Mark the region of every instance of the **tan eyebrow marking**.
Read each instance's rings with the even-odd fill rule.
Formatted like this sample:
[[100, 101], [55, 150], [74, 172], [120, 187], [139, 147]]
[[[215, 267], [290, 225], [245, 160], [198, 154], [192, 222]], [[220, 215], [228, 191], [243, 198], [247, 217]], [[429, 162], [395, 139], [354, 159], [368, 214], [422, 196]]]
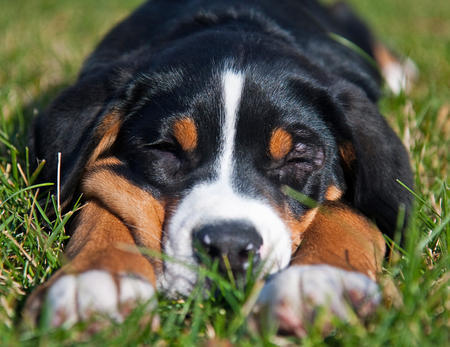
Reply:
[[342, 191], [334, 185], [330, 185], [327, 190], [325, 194], [325, 199], [327, 200], [334, 201], [339, 199], [342, 195]]
[[281, 128], [276, 128], [272, 133], [269, 145], [269, 151], [272, 158], [276, 160], [280, 160], [288, 154], [292, 148], [293, 144], [292, 137], [287, 131]]
[[173, 127], [173, 134], [176, 139], [184, 151], [191, 151], [195, 149], [197, 145], [198, 137], [196, 125], [192, 119], [188, 117], [184, 117], [175, 121]]

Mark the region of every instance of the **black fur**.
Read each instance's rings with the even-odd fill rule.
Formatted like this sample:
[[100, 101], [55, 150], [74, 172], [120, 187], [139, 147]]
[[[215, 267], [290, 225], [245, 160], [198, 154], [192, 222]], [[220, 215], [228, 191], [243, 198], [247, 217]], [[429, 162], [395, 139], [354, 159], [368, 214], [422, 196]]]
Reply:
[[[77, 81], [57, 98], [45, 113], [36, 119], [30, 141], [35, 158], [48, 160], [40, 180], [56, 181], [57, 152], [62, 152], [62, 198], [67, 204], [79, 193], [78, 187], [87, 159], [101, 136], [96, 130], [106, 114], [114, 109], [122, 115], [124, 123], [112, 151], [126, 164], [117, 171], [160, 198], [181, 197], [190, 186], [212, 175], [213, 159], [218, 147], [221, 94], [220, 74], [226, 66], [245, 72], [245, 85], [240, 105], [235, 157], [237, 174], [236, 186], [244, 194], [265, 196], [281, 204], [287, 199], [293, 210], [301, 216], [306, 207], [281, 193], [282, 185], [287, 184], [318, 201], [323, 201], [326, 189], [331, 183], [347, 191], [343, 199], [377, 223], [382, 230], [391, 235], [396, 226], [399, 207], [404, 206], [407, 213], [411, 206], [411, 197], [395, 180], [399, 179], [411, 187], [412, 179], [407, 153], [400, 141], [377, 110], [380, 78], [376, 70], [362, 55], [330, 38], [329, 32], [334, 32], [351, 40], [372, 56], [372, 39], [368, 30], [347, 7], [324, 8], [311, 0], [246, 1], [218, 0], [154, 0], [146, 3], [110, 32], [86, 61]], [[193, 117], [199, 130], [199, 143], [194, 153], [183, 153], [174, 142], [169, 131], [172, 120], [186, 113]], [[273, 128], [281, 126], [290, 131], [298, 145], [287, 161], [273, 162], [267, 154], [268, 142]], [[352, 143], [356, 153], [356, 162], [350, 171], [342, 165], [337, 147], [347, 142]]]

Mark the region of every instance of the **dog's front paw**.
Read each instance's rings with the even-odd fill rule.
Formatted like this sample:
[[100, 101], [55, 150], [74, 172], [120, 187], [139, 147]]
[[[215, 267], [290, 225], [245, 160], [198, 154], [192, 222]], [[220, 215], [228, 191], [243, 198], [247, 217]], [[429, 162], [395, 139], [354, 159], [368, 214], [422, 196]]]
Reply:
[[[96, 270], [90, 270], [77, 275], [67, 274], [62, 276], [53, 283], [48, 289], [44, 304], [45, 319], [47, 320], [48, 324], [54, 327], [61, 326], [69, 327], [77, 322], [89, 320], [95, 315], [105, 316], [120, 323], [138, 303], [150, 303], [155, 294], [154, 288], [149, 282], [134, 276], [126, 274], [115, 276], [106, 271]], [[152, 307], [151, 303], [148, 307]]]
[[314, 322], [319, 311], [323, 312], [322, 319], [324, 334], [329, 329], [334, 317], [347, 321], [356, 314], [359, 318], [365, 318], [373, 312], [380, 302], [381, 296], [377, 284], [366, 276], [360, 273], [347, 271], [326, 265], [305, 265], [303, 266], [292, 266], [276, 275], [266, 283], [261, 292], [256, 305], [256, 312], [259, 320], [265, 325], [275, 325], [279, 331], [303, 337], [307, 332], [307, 327]]

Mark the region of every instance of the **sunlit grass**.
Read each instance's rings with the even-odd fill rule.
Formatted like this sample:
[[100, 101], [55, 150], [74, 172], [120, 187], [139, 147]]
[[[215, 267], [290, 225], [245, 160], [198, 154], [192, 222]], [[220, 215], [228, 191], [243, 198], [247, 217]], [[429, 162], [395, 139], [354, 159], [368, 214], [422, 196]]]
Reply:
[[[258, 288], [244, 290], [231, 285], [229, 279], [216, 276], [214, 294], [209, 299], [204, 297], [202, 287], [205, 272], [191, 298], [175, 301], [160, 297], [157, 311], [160, 317], [160, 327], [152, 330], [151, 325], [141, 325], [143, 312], [136, 311], [122, 325], [115, 324], [93, 335], [87, 333], [83, 324], [68, 330], [51, 330], [45, 327], [32, 331], [21, 328], [20, 312], [26, 295], [34, 287], [48, 279], [61, 264], [61, 256], [67, 236], [64, 228], [74, 211], [59, 216], [54, 197], [36, 196], [45, 186], [35, 187], [34, 163], [29, 163], [26, 145], [27, 130], [33, 117], [44, 108], [60, 89], [73, 81], [84, 58], [107, 30], [140, 2], [112, 0], [91, 1], [45, 0], [36, 1], [17, 0], [0, 2], [0, 130], [0, 344], [53, 345], [69, 344], [73, 341], [113, 345], [155, 344], [162, 341], [177, 345], [197, 345], [206, 340], [225, 341], [244, 346], [279, 344], [298, 340], [275, 337], [271, 332], [256, 333], [248, 324], [247, 315], [249, 305]], [[443, 0], [429, 3], [417, 0], [391, 1], [351, 0], [382, 38], [398, 51], [412, 57], [421, 72], [420, 79], [410, 95], [394, 96], [387, 94], [380, 104], [380, 108], [410, 151], [415, 177], [416, 204], [404, 245], [393, 245], [392, 256], [385, 264], [385, 274], [398, 286], [401, 299], [396, 300], [396, 307], [386, 305], [380, 308], [368, 325], [342, 325], [324, 342], [318, 330], [314, 330], [303, 342], [306, 346], [327, 343], [341, 345], [445, 345], [449, 340], [450, 303], [448, 266], [449, 262], [449, 201], [448, 175], [450, 122], [449, 118], [450, 102], [450, 53], [448, 39], [450, 35], [450, 2]]]

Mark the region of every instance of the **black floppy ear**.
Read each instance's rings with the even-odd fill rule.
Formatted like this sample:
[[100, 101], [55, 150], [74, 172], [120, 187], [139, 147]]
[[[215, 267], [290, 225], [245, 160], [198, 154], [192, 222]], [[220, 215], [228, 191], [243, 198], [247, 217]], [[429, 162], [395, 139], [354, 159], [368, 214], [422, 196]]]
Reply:
[[332, 87], [334, 103], [338, 109], [338, 114], [327, 120], [334, 126], [343, 168], [348, 189], [345, 198], [366, 215], [375, 221], [379, 228], [388, 235], [392, 236], [397, 226], [397, 222], [400, 210], [404, 208], [406, 213], [402, 228], [404, 228], [411, 208], [412, 200], [411, 194], [396, 181], [399, 180], [412, 189], [413, 179], [408, 154], [402, 143], [372, 102], [368, 98], [364, 92], [345, 82], [340, 83]]
[[114, 141], [114, 133], [121, 121], [121, 117], [114, 105], [118, 102], [114, 101], [117, 92], [107, 75], [99, 75], [88, 78], [84, 78], [62, 92], [46, 111], [35, 119], [30, 135], [29, 144], [34, 162], [45, 159], [46, 163], [38, 179], [42, 182], [55, 182], [54, 190], [56, 193], [56, 187], [58, 167], [58, 152], [61, 152], [60, 183], [60, 190], [61, 206], [66, 206], [74, 197], [81, 177], [85, 168], [92, 156], [99, 155], [99, 150], [105, 151]]

